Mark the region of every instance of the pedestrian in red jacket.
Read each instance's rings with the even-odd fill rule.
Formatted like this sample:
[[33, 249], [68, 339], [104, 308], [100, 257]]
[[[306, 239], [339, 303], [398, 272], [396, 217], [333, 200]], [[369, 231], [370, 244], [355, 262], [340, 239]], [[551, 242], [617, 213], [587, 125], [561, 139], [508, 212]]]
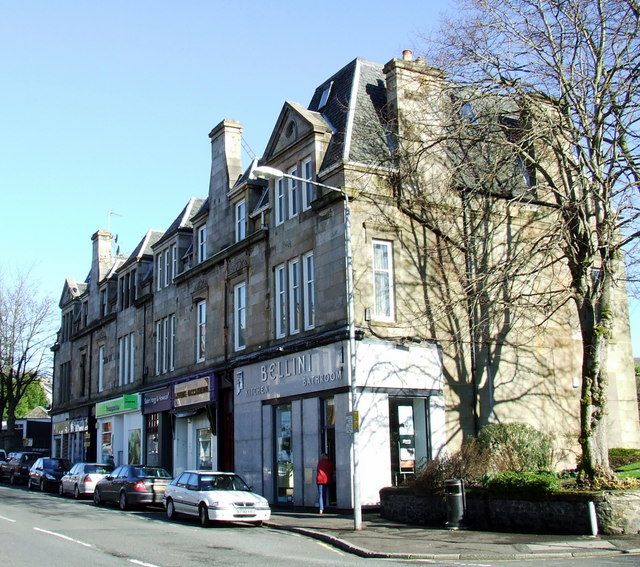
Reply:
[[316, 482], [318, 489], [318, 497], [319, 513], [322, 514], [324, 510], [324, 506], [327, 501], [327, 486], [332, 480], [334, 472], [334, 465], [325, 452], [321, 456], [317, 466], [316, 477]]

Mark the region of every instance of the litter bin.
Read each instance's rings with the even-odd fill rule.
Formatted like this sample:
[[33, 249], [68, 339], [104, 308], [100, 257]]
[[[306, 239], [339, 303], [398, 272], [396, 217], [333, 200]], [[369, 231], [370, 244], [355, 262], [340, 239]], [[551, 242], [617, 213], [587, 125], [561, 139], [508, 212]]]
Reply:
[[450, 479], [444, 481], [444, 486], [446, 498], [447, 512], [447, 520], [445, 526], [448, 529], [461, 529], [464, 517], [465, 507], [464, 481], [460, 479]]

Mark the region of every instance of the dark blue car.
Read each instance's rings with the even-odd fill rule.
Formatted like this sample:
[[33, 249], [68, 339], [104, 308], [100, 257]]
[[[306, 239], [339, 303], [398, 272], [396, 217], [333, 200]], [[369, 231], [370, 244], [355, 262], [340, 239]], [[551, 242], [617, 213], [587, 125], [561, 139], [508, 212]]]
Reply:
[[47, 457], [43, 457], [36, 460], [30, 470], [28, 484], [28, 489], [38, 488], [43, 492], [49, 490], [57, 489], [60, 483], [61, 478], [70, 468], [70, 463], [65, 459]]

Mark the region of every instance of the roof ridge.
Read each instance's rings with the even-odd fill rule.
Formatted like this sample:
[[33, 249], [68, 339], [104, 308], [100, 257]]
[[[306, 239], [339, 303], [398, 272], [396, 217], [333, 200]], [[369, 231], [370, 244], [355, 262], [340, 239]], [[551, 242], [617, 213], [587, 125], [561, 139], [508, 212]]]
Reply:
[[353, 81], [351, 85], [351, 90], [349, 98], [349, 107], [348, 111], [343, 150], [343, 160], [346, 160], [350, 154], [350, 150], [355, 110], [357, 103], [357, 98], [360, 79], [360, 60], [356, 58], [355, 61], [355, 66], [353, 76]]

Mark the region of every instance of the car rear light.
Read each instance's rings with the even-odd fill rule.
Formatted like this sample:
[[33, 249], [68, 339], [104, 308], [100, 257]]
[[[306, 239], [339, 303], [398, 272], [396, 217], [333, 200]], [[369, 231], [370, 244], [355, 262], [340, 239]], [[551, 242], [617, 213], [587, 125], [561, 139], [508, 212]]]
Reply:
[[133, 486], [134, 491], [146, 492], [147, 491], [147, 487], [145, 483], [142, 481], [137, 481]]
[[82, 482], [88, 483], [86, 482], [91, 482], [91, 476], [88, 474], [86, 474], [83, 479]]

